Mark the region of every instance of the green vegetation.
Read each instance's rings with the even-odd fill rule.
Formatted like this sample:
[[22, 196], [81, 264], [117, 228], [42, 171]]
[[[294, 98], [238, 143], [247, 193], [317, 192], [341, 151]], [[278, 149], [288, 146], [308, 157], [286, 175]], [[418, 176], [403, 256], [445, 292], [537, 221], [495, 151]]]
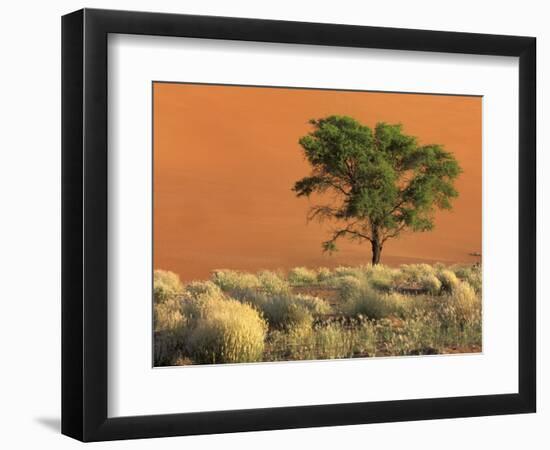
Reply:
[[373, 266], [379, 263], [384, 243], [389, 239], [397, 237], [404, 231], [428, 231], [434, 228], [434, 213], [436, 209], [451, 209], [451, 202], [458, 194], [454, 187], [454, 181], [462, 171], [453, 155], [437, 144], [419, 145], [417, 138], [404, 134], [400, 124], [377, 123], [374, 130], [350, 117], [333, 115], [325, 118], [310, 121], [314, 131], [298, 140], [312, 169], [311, 174], [297, 181], [292, 189], [298, 197], [329, 192], [333, 201], [327, 203], [324, 196], [321, 203], [310, 208], [308, 219], [329, 220], [337, 224], [330, 238], [322, 244], [324, 251], [331, 252], [336, 250], [336, 242], [343, 237], [358, 241], [369, 241], [371, 245]]
[[210, 280], [183, 284], [174, 273], [158, 270], [154, 273], [154, 351], [155, 365], [205, 364], [409, 355], [480, 352], [481, 345], [481, 267], [415, 264], [392, 268], [381, 265], [311, 269], [300, 267], [292, 269], [286, 275], [282, 272], [262, 271], [256, 274], [227, 270], [215, 271]]

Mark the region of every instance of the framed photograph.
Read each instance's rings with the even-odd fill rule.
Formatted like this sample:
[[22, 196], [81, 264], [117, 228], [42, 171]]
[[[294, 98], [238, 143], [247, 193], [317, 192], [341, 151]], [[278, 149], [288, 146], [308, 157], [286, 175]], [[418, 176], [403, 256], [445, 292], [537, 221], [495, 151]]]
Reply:
[[535, 412], [536, 398], [536, 178], [536, 39], [524, 37], [232, 18], [83, 9], [63, 17], [62, 24], [62, 433], [83, 441], [93, 441]]

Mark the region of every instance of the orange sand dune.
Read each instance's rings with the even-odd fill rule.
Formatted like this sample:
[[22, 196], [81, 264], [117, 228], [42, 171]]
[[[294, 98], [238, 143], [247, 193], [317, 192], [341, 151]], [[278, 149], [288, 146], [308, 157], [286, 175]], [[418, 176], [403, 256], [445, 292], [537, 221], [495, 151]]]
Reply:
[[216, 267], [249, 270], [362, 264], [370, 262], [370, 245], [340, 241], [340, 251], [331, 256], [321, 253], [321, 243], [330, 233], [330, 224], [305, 223], [309, 200], [296, 198], [291, 189], [295, 181], [310, 172], [297, 141], [311, 129], [308, 120], [334, 114], [351, 116], [370, 126], [379, 121], [403, 123], [405, 133], [417, 136], [422, 144], [434, 143], [443, 144], [459, 161], [464, 171], [456, 183], [460, 196], [451, 211], [437, 213], [435, 230], [428, 233], [411, 233], [386, 243], [381, 262], [391, 265], [414, 262], [474, 262], [479, 259], [468, 254], [481, 251], [481, 197], [482, 189], [481, 154], [481, 129], [482, 101], [480, 97], [218, 86], [154, 83], [154, 267], [175, 271], [185, 280], [206, 278]]

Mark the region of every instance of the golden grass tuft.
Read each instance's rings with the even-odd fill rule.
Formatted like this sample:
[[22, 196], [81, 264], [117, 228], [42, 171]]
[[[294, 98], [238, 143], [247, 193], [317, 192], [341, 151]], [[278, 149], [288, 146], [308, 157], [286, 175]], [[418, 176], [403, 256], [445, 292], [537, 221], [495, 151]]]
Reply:
[[163, 302], [176, 297], [181, 294], [183, 286], [177, 274], [170, 271], [159, 270], [155, 270], [153, 278], [153, 293], [155, 302]]
[[441, 283], [441, 292], [448, 293], [454, 293], [460, 284], [460, 281], [453, 271], [444, 269], [437, 272], [437, 276]]
[[286, 277], [281, 271], [261, 271], [255, 274], [230, 270], [215, 270], [210, 281], [191, 282], [183, 286], [176, 274], [165, 271], [154, 271], [154, 365], [236, 363], [245, 362], [340, 358], [367, 356], [414, 355], [481, 350], [481, 267], [414, 264], [393, 268], [371, 264], [357, 267], [338, 267], [333, 270], [323, 268], [312, 270], [302, 267], [293, 268]]
[[228, 363], [253, 362], [261, 360], [264, 348], [264, 341], [267, 330], [267, 326], [256, 310], [247, 305], [235, 300], [212, 299], [202, 304], [202, 310], [200, 315], [193, 327], [188, 340], [188, 351], [195, 361], [199, 363]]
[[316, 271], [308, 269], [304, 267], [297, 267], [290, 270], [288, 274], [288, 280], [291, 285], [307, 285], [312, 284], [317, 282], [317, 275]]

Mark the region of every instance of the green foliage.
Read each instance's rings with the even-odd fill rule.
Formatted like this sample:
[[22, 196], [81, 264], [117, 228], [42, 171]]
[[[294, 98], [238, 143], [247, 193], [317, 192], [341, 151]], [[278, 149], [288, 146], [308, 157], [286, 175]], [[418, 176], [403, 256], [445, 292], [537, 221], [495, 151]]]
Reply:
[[377, 123], [374, 130], [350, 117], [333, 115], [322, 119], [311, 120], [314, 130], [298, 140], [312, 169], [311, 174], [294, 183], [293, 191], [300, 197], [330, 192], [336, 201], [313, 206], [309, 213], [308, 219], [332, 220], [340, 224], [329, 239], [323, 243], [323, 250], [330, 252], [336, 250], [336, 241], [341, 238], [371, 242], [373, 253], [373, 265], [378, 263], [381, 250], [386, 240], [398, 236], [403, 230], [428, 231], [434, 228], [433, 216], [436, 209], [451, 209], [451, 200], [459, 195], [454, 186], [454, 181], [462, 170], [453, 155], [437, 144], [420, 145], [415, 137], [404, 134], [400, 124]]

